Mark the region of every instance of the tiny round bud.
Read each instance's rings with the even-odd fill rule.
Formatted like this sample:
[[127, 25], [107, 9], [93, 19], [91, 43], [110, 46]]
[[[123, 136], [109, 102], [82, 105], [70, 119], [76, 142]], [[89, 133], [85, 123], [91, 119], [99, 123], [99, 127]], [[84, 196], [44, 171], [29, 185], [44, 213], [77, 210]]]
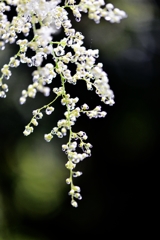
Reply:
[[113, 4], [110, 3], [106, 4], [107, 11], [108, 10], [113, 10], [114, 7]]
[[80, 200], [82, 199], [82, 198], [81, 194], [77, 193], [76, 194], [75, 192], [74, 197]]
[[78, 171], [73, 173], [73, 177], [77, 177], [82, 175], [82, 172]]
[[69, 178], [66, 179], [66, 184], [70, 184], [71, 183], [71, 179]]
[[78, 207], [78, 203], [74, 200], [73, 201], [72, 199], [71, 204], [73, 207]]

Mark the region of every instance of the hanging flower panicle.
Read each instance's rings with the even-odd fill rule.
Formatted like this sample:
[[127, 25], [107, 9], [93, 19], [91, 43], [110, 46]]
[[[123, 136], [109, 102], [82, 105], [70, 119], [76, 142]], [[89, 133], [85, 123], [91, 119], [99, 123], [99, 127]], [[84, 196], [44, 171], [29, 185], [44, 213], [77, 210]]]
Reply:
[[[67, 143], [62, 145], [62, 149], [67, 156], [67, 162], [65, 165], [70, 173], [69, 178], [66, 179], [66, 183], [70, 185], [69, 195], [71, 196], [71, 204], [74, 208], [78, 206], [77, 200], [82, 199], [80, 187], [74, 185], [73, 179], [82, 175], [82, 172], [76, 170], [76, 165], [86, 158], [91, 156], [91, 152], [92, 144], [86, 141], [88, 137], [84, 131], [74, 132], [72, 127], [81, 115], [85, 114], [90, 118], [101, 118], [106, 116], [106, 112], [101, 110], [101, 106], [98, 106], [93, 109], [89, 109], [89, 106], [85, 103], [79, 107], [77, 105], [79, 97], [72, 98], [66, 91], [66, 83], [75, 85], [79, 81], [84, 81], [89, 91], [95, 89], [95, 93], [100, 97], [102, 102], [112, 106], [114, 103], [114, 96], [113, 92], [110, 88], [108, 77], [106, 73], [103, 69], [103, 64], [98, 62], [99, 50], [86, 49], [84, 45], [84, 38], [83, 34], [75, 30], [72, 26], [71, 20], [69, 19], [68, 10], [71, 10], [77, 22], [81, 21], [82, 13], [87, 13], [89, 18], [95, 21], [95, 23], [99, 23], [102, 18], [112, 23], [119, 23], [122, 19], [127, 17], [125, 12], [115, 7], [110, 3], [106, 4], [104, 0], [82, 0], [78, 1], [72, 0], [68, 0], [62, 5], [61, 0], [2, 0], [0, 3], [0, 49], [4, 50], [7, 43], [11, 44], [16, 43], [19, 47], [19, 52], [10, 58], [9, 62], [2, 67], [0, 81], [0, 97], [5, 98], [8, 91], [8, 85], [4, 82], [10, 79], [12, 74], [12, 68], [17, 68], [21, 64], [26, 64], [30, 67], [36, 67], [32, 74], [32, 80], [27, 89], [23, 89], [19, 100], [20, 104], [24, 104], [28, 98], [35, 98], [38, 91], [47, 97], [51, 94], [55, 96], [52, 101], [38, 109], [34, 110], [32, 119], [26, 127], [23, 133], [26, 136], [30, 135], [43, 117], [44, 113], [48, 115], [53, 114], [54, 110], [53, 104], [58, 98], [61, 99], [61, 104], [67, 109], [64, 113], [64, 119], [59, 120], [56, 127], [53, 127], [50, 132], [44, 135], [44, 139], [49, 143], [56, 134], [59, 139], [69, 134], [69, 139]], [[58, 42], [54, 42], [54, 34], [60, 29], [64, 31], [65, 37]], [[50, 88], [51, 84], [57, 76], [60, 76], [60, 87]], [[15, 8], [16, 14], [10, 21], [6, 15], [11, 9], [11, 6]], [[77, 68], [74, 74], [70, 71], [69, 63], [73, 63]], [[42, 66], [43, 61], [46, 60], [48, 55], [52, 55], [52, 61]], [[28, 57], [26, 53], [29, 48], [34, 53], [32, 57]], [[30, 40], [26, 37], [30, 34], [32, 28], [34, 37]], [[19, 33], [24, 34], [24, 39], [19, 39]], [[39, 23], [39, 27], [37, 29], [37, 23]], [[77, 147], [82, 152], [77, 151]]]

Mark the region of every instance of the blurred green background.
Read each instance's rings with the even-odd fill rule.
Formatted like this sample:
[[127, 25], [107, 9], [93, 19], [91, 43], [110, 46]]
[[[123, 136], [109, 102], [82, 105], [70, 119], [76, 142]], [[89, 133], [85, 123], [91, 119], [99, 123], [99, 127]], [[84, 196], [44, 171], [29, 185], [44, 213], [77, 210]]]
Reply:
[[[46, 143], [43, 138], [44, 133], [48, 133], [56, 124], [57, 120], [62, 118], [64, 109], [59, 102], [55, 103], [55, 113], [40, 120], [33, 134], [28, 137], [23, 136], [24, 127], [30, 120], [33, 110], [47, 103], [49, 99], [37, 94], [37, 100], [30, 98], [24, 106], [19, 105], [19, 99], [22, 89], [26, 88], [31, 81], [31, 70], [24, 65], [17, 69], [13, 69], [12, 77], [8, 82], [10, 90], [6, 99], [0, 99], [0, 230], [0, 240], [46, 240], [67, 238], [92, 237], [97, 236], [101, 239], [113, 239], [121, 236], [129, 239], [135, 234], [146, 236], [153, 231], [154, 209], [153, 211], [155, 197], [153, 189], [157, 158], [159, 154], [159, 116], [160, 64], [160, 6], [158, 1], [150, 0], [111, 0], [114, 5], [127, 12], [128, 17], [119, 24], [111, 24], [102, 20], [98, 26], [85, 15], [80, 23], [72, 22], [76, 29], [84, 34], [86, 48], [100, 49], [100, 56], [99, 61], [104, 63], [104, 70], [108, 73], [111, 87], [114, 91], [116, 104], [112, 107], [102, 106], [109, 113], [105, 119], [96, 119], [90, 120], [85, 117], [79, 118], [75, 127], [75, 131], [82, 130], [88, 134], [90, 143], [93, 144], [92, 156], [78, 165], [77, 169], [83, 171], [83, 175], [74, 182], [82, 188], [82, 199], [77, 209], [70, 207], [70, 197], [68, 196], [69, 186], [65, 184], [65, 180], [68, 176], [68, 171], [65, 167], [66, 156], [61, 150], [61, 145], [67, 142], [67, 138], [59, 139], [55, 137], [50, 143]], [[79, 96], [80, 104], [85, 102], [92, 107], [101, 104], [100, 99], [92, 92], [88, 92], [84, 84], [79, 84], [67, 87], [72, 97]], [[0, 52], [0, 67], [2, 67], [17, 50], [16, 45], [7, 46], [5, 50]]]

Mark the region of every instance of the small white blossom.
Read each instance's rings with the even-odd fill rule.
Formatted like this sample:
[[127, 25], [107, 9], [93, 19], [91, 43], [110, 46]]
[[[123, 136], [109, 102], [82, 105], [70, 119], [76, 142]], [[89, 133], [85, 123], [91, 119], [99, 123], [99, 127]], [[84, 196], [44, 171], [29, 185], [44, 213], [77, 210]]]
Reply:
[[27, 126], [26, 126], [24, 131], [23, 132], [24, 135], [26, 136], [30, 135], [33, 131], [33, 127]]
[[82, 198], [81, 194], [79, 193], [75, 193], [74, 196], [76, 198], [79, 200], [83, 199]]
[[76, 164], [75, 164], [70, 161], [68, 161], [65, 165], [67, 169], [70, 169], [71, 170], [75, 168], [76, 166]]
[[49, 133], [50, 134], [46, 134], [45, 133], [44, 138], [47, 142], [50, 142], [52, 140], [53, 136], [53, 135]]
[[67, 184], [71, 184], [71, 179], [69, 178], [67, 178], [66, 181]]
[[71, 204], [73, 207], [78, 207], [78, 203], [74, 200], [73, 201], [72, 199]]
[[77, 177], [82, 175], [82, 172], [78, 171], [73, 173], [73, 177]]
[[51, 107], [47, 107], [46, 110], [46, 114], [49, 115], [54, 111], [54, 107], [50, 106]]
[[60, 46], [58, 46], [58, 47], [54, 49], [54, 51], [56, 55], [57, 56], [61, 56], [65, 54], [65, 53], [64, 49]]
[[38, 122], [34, 117], [31, 121], [31, 122], [34, 126], [38, 126]]

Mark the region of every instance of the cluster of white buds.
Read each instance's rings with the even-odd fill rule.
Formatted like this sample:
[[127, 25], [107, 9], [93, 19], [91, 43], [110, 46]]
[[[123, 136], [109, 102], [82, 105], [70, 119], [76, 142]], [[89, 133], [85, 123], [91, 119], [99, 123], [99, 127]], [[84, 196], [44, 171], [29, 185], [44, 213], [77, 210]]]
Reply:
[[[89, 143], [85, 143], [84, 141], [88, 138], [85, 132], [81, 131], [77, 133], [73, 132], [71, 132], [71, 137], [70, 141], [66, 144], [62, 145], [62, 150], [65, 151], [66, 154], [68, 158], [68, 161], [65, 166], [66, 166], [66, 168], [70, 170], [70, 177], [66, 179], [66, 183], [71, 185], [71, 190], [69, 191], [69, 195], [71, 195], [71, 202], [72, 206], [76, 207], [78, 206], [77, 199], [81, 201], [82, 197], [80, 193], [80, 187], [74, 185], [73, 183], [73, 179], [74, 177], [78, 177], [82, 175], [82, 172], [78, 171], [74, 171], [74, 170], [76, 167], [77, 163], [78, 163], [83, 160], [87, 157], [91, 156], [91, 152], [90, 148], [93, 146]], [[82, 151], [82, 153], [80, 153], [76, 152], [77, 145]], [[79, 145], [77, 144], [77, 140], [79, 141]]]
[[105, 117], [107, 113], [105, 111], [101, 111], [101, 106], [98, 106], [93, 109], [94, 110], [89, 110], [88, 111], [89, 107], [87, 104], [83, 104], [81, 108], [83, 113], [87, 113], [86, 114], [90, 119], [93, 118], [98, 118]]
[[[43, 117], [44, 112], [48, 115], [53, 114], [54, 108], [52, 105], [57, 98], [61, 98], [61, 103], [66, 109], [64, 113], [64, 119], [59, 120], [54, 128], [49, 133], [44, 135], [44, 139], [49, 143], [55, 135], [60, 138], [64, 136], [69, 135], [68, 143], [62, 145], [62, 150], [66, 153], [68, 160], [65, 166], [70, 172], [70, 176], [66, 181], [71, 187], [69, 194], [71, 197], [71, 203], [73, 207], [78, 207], [77, 199], [81, 200], [80, 187], [73, 185], [73, 178], [81, 175], [82, 173], [75, 170], [77, 164], [87, 157], [91, 156], [91, 143], [86, 143], [87, 137], [85, 132], [81, 131], [77, 133], [73, 132], [72, 128], [80, 114], [84, 113], [90, 118], [98, 118], [106, 116], [106, 112], [101, 111], [101, 106], [97, 106], [93, 110], [89, 110], [89, 106], [86, 103], [79, 107], [75, 105], [79, 102], [79, 97], [72, 98], [66, 91], [66, 83], [75, 85], [79, 81], [85, 81], [88, 90], [94, 90], [105, 104], [114, 105], [114, 95], [112, 90], [110, 89], [108, 77], [103, 68], [103, 64], [96, 61], [99, 55], [99, 50], [86, 49], [83, 42], [84, 38], [83, 34], [72, 28], [72, 23], [69, 17], [69, 10], [71, 10], [77, 22], [81, 21], [82, 13], [88, 13], [88, 17], [99, 24], [101, 17], [112, 23], [119, 23], [122, 19], [127, 17], [125, 12], [116, 8], [110, 3], [106, 4], [104, 0], [65, 0], [64, 4], [59, 0], [2, 0], [0, 3], [0, 49], [4, 50], [7, 43], [11, 44], [15, 43], [19, 46], [19, 50], [14, 56], [10, 58], [9, 62], [2, 67], [0, 81], [0, 97], [5, 98], [8, 91], [8, 86], [4, 81], [9, 79], [12, 73], [10, 69], [19, 67], [20, 64], [26, 64], [30, 67], [35, 67], [32, 76], [32, 81], [27, 88], [22, 90], [22, 94], [20, 97], [20, 104], [24, 104], [29, 96], [31, 99], [36, 97], [37, 92], [41, 92], [47, 97], [51, 94], [56, 95], [51, 102], [33, 111], [33, 117], [23, 132], [26, 137], [34, 131], [34, 127], [38, 125], [38, 120]], [[54, 41], [54, 34], [61, 29], [66, 36], [58, 42]], [[60, 79], [60, 86], [50, 89], [57, 75]], [[11, 7], [15, 9], [15, 15], [9, 21], [8, 13], [11, 9]], [[75, 72], [71, 71], [70, 65], [75, 65]], [[32, 57], [28, 56], [27, 51], [32, 50]], [[48, 56], [52, 56], [52, 62], [48, 61]], [[23, 39], [20, 39], [20, 33], [24, 35]], [[77, 152], [77, 146], [82, 153]], [[48, 62], [44, 66], [44, 60]]]

